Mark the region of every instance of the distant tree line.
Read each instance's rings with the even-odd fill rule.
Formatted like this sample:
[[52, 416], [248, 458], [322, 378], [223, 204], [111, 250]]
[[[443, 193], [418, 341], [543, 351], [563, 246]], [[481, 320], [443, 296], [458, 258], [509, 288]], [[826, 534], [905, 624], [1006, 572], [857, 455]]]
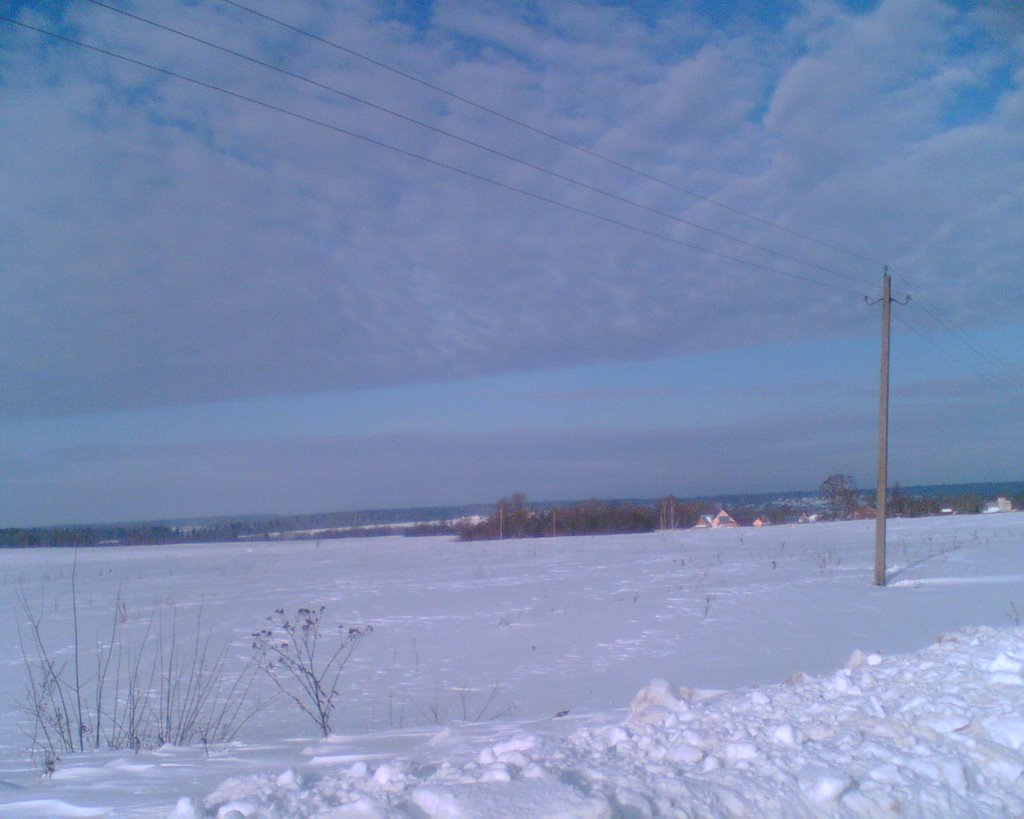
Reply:
[[[913, 518], [939, 515], [944, 512], [958, 514], [977, 514], [984, 510], [988, 499], [972, 492], [946, 495], [928, 496], [909, 493], [897, 483], [887, 491], [886, 505], [887, 517]], [[838, 520], [847, 520], [858, 516], [858, 512], [869, 508], [873, 509], [874, 497], [859, 490], [852, 476], [837, 473], [827, 477], [820, 486], [819, 491], [831, 517]], [[1010, 498], [1015, 509], [1024, 508], [1024, 492]]]
[[0, 547], [29, 547], [52, 546], [58, 547], [112, 545], [148, 545], [185, 542], [185, 534], [170, 527], [158, 525], [154, 526], [83, 526], [0, 529]]
[[128, 546], [234, 542], [241, 541], [303, 540], [359, 537], [452, 535], [456, 534], [456, 526], [450, 521], [421, 522], [409, 525], [365, 525], [348, 528], [324, 529], [303, 532], [281, 528], [281, 520], [269, 519], [263, 524], [239, 521], [228, 521], [202, 526], [134, 525], [40, 527], [34, 528], [0, 528], [0, 548], [57, 547], [86, 547], [116, 545]]
[[[671, 495], [652, 502], [632, 501], [586, 500], [575, 504], [548, 505], [528, 503], [522, 494], [500, 499], [489, 516], [479, 522], [459, 524], [456, 528], [459, 538], [465, 541], [624, 533], [636, 533], [691, 528], [705, 515], [713, 515], [723, 507], [720, 503], [704, 500], [680, 500]], [[768, 508], [764, 504], [729, 505], [730, 515], [742, 525], [750, 525], [758, 518], [779, 522], [796, 519], [800, 510], [787, 505], [776, 505]]]
[[553, 505], [545, 508], [528, 505], [521, 492], [499, 500], [490, 516], [479, 522], [464, 522], [457, 526], [458, 537], [463, 541], [546, 537], [572, 535], [650, 532], [658, 527], [658, 513], [653, 507], [629, 502], [586, 500], [572, 505]]
[[[707, 500], [681, 500], [668, 496], [652, 502], [589, 500], [567, 505], [529, 504], [522, 493], [498, 500], [489, 516], [480, 521], [459, 523], [454, 528], [460, 540], [469, 541], [619, 533], [634, 533], [693, 528], [702, 516], [716, 514], [723, 506]], [[923, 497], [907, 493], [897, 483], [889, 492], [888, 515], [892, 517], [915, 517], [941, 514], [945, 509], [960, 514], [974, 514], [984, 510], [985, 500], [976, 494]], [[858, 489], [853, 478], [847, 475], [835, 474], [826, 479], [820, 487], [821, 502], [828, 511], [827, 517], [839, 520], [856, 518], [873, 512], [868, 496]], [[729, 505], [726, 511], [742, 526], [750, 526], [757, 518], [774, 524], [795, 522], [809, 507], [798, 504], [770, 504]], [[1024, 508], [1024, 494], [1013, 499], [1015, 508]]]
[[[925, 497], [908, 493], [897, 483], [890, 489], [887, 500], [887, 511], [889, 517], [921, 517], [939, 515], [946, 509], [956, 514], [976, 514], [982, 512], [991, 498], [984, 498], [977, 494], [973, 493], [932, 497]], [[1024, 493], [1012, 496], [1011, 501], [1015, 509], [1024, 509]]]
[[[345, 538], [349, 537], [455, 535], [464, 540], [472, 540], [638, 532], [692, 528], [703, 515], [713, 515], [723, 506], [705, 499], [679, 500], [671, 495], [654, 501], [588, 500], [572, 504], [529, 504], [521, 493], [499, 500], [484, 520], [477, 522], [456, 522], [453, 518], [488, 512], [487, 506], [440, 507], [435, 509], [373, 510], [286, 516], [251, 516], [235, 519], [206, 519], [189, 524], [153, 523], [14, 528], [0, 528], [0, 547], [140, 545]], [[751, 496], [749, 504], [740, 497], [726, 509], [740, 525], [749, 525], [758, 517], [776, 524], [796, 521], [801, 513], [826, 509], [832, 519], [848, 519], [872, 508], [874, 499], [858, 489], [852, 477], [838, 473], [827, 478], [819, 488], [820, 500], [809, 499], [765, 504]], [[970, 491], [940, 495], [914, 494], [896, 484], [890, 489], [887, 505], [889, 517], [916, 517], [936, 515], [947, 509], [958, 514], [980, 513], [992, 496]], [[1024, 508], [1024, 492], [1014, 491], [1020, 484], [1000, 488], [1019, 510]], [[428, 521], [409, 524], [414, 515], [431, 516]]]

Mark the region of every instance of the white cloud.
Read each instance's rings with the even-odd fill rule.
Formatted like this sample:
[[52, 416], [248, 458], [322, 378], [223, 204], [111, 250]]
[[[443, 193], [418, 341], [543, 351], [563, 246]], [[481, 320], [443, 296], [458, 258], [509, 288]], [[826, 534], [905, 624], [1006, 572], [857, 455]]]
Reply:
[[[249, 104], [3, 26], [0, 45], [4, 69], [0, 137], [9, 160], [0, 165], [0, 271], [4, 287], [0, 324], [0, 413], [9, 416], [209, 400], [226, 397], [447, 378], [601, 360], [621, 360], [857, 330], [873, 319], [849, 294], [825, 290], [808, 297], [806, 286], [566, 212]], [[1015, 282], [1024, 250], [1018, 224], [1023, 190], [1020, 75], [966, 125], [945, 125], [948, 105], [976, 88], [988, 88], [1019, 47], [1019, 38], [981, 36], [999, 25], [932, 0], [891, 0], [861, 15], [813, 2], [791, 20], [780, 42], [749, 26], [720, 31], [689, 14], [642, 21], [627, 8], [556, 4], [539, 18], [501, 4], [439, 4], [426, 31], [385, 16], [376, 4], [289, 7], [288, 19], [552, 131], [737, 207], [907, 268], [919, 288], [964, 321], [1020, 321], [1024, 304]], [[599, 163], [308, 40], [214, 3], [136, 10], [435, 123], [703, 224], [874, 280], [875, 270]], [[66, 12], [81, 38], [647, 229], [813, 277], [830, 278], [595, 196], [271, 73], [81, 3]], [[952, 49], [975, 33], [972, 51]]]

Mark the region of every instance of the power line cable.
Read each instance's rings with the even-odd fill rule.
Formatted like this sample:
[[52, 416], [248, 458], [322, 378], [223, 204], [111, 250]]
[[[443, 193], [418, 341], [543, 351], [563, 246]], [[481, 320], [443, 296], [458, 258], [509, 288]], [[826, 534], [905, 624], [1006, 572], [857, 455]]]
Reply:
[[[946, 331], [958, 337], [961, 343], [972, 350], [976, 355], [999, 368], [1001, 368], [1016, 379], [1021, 377], [1015, 367], [993, 353], [985, 351], [980, 343], [975, 343], [968, 335], [962, 324], [958, 323], [945, 313], [935, 304], [930, 308], [919, 300], [917, 304], [933, 322], [941, 327]], [[904, 278], [911, 278], [904, 273]]]
[[964, 346], [971, 350], [980, 358], [997, 368], [1001, 369], [1015, 379], [1021, 378], [1015, 367], [987, 351], [973, 341], [961, 327], [943, 318], [943, 314], [936, 308], [929, 308], [927, 304], [918, 302], [917, 306], [936, 323], [950, 333]]
[[885, 264], [871, 257], [787, 227], [721, 202], [624, 163], [493, 108], [451, 91], [429, 81], [348, 47], [291, 24], [234, 0], [221, 0], [226, 4], [266, 20], [300, 35], [307, 37], [467, 105], [613, 166], [747, 219], [876, 266], [881, 267]]
[[[947, 358], [953, 357], [957, 357], [947, 349], [938, 343], [932, 338], [909, 322], [903, 316], [893, 316], [894, 320], [903, 325], [917, 335]], [[961, 357], [961, 361], [967, 365], [971, 374], [982, 381], [1007, 395], [1011, 394], [1005, 385], [970, 367], [970, 363]]]
[[856, 276], [802, 259], [697, 223], [544, 167], [394, 110], [382, 105], [233, 49], [97, 0], [87, 0], [92, 4], [161, 30], [200, 44], [305, 83], [470, 146], [605, 197], [698, 230], [812, 269], [852, 281], [864, 286], [872, 286], [866, 281]]
[[[434, 126], [372, 102], [205, 39], [95, 0], [89, 0], [92, 4], [250, 62], [341, 96], [506, 159], [614, 199], [713, 234], [824, 272], [848, 278], [862, 284], [868, 284], [857, 278], [829, 268], [817, 265], [682, 219], [551, 170]], [[1004, 369], [1016, 379], [1017, 375], [1012, 366], [988, 353], [974, 344], [961, 328], [954, 326], [923, 304], [919, 297], [915, 302], [932, 320], [957, 337], [962, 344], [989, 363]], [[906, 323], [908, 327], [945, 354], [949, 354], [920, 331]], [[614, 222], [624, 227], [634, 228], [623, 223]], [[713, 253], [710, 249], [694, 248]], [[771, 268], [772, 272], [787, 273]]]
[[1001, 370], [1019, 385], [1024, 387], [1024, 378], [1018, 368], [1010, 364], [993, 353], [986, 351], [982, 345], [972, 340], [962, 326], [953, 321], [936, 306], [930, 308], [927, 303], [929, 299], [916, 296], [912, 306], [923, 311], [927, 317], [946, 332], [952, 334], [953, 340], [971, 351], [981, 360]]
[[100, 54], [162, 74], [332, 131], [416, 160], [534, 199], [559, 208], [686, 248], [782, 276], [861, 297], [864, 293], [833, 283], [819, 280], [704, 247], [557, 200], [391, 144], [382, 140], [341, 127], [232, 90], [96, 46], [0, 14], [0, 20]]

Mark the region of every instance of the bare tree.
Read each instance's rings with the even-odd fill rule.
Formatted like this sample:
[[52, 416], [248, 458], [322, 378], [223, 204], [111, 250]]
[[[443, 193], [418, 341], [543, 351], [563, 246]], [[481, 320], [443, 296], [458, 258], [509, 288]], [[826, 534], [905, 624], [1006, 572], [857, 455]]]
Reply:
[[820, 487], [820, 493], [828, 505], [831, 512], [836, 519], [847, 519], [851, 517], [858, 504], [858, 492], [855, 480], [850, 475], [835, 473], [824, 480]]

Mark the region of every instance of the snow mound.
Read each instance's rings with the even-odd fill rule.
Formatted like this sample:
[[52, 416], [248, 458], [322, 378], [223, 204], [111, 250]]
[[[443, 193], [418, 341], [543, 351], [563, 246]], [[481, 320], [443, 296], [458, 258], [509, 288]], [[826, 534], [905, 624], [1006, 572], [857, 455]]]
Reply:
[[1024, 807], [1024, 688], [1003, 678], [1019, 674], [1024, 653], [1024, 629], [977, 628], [955, 632], [916, 654], [889, 657], [856, 653], [845, 667], [823, 678], [795, 677], [785, 684], [701, 695], [657, 678], [638, 692], [623, 723], [591, 723], [568, 736], [532, 731], [461, 749], [458, 730], [445, 734], [444, 749], [428, 742], [415, 754], [333, 769], [323, 763], [302, 772], [230, 778], [200, 803], [184, 797], [169, 815], [176, 817], [276, 817], [322, 815], [345, 817], [423, 816], [450, 819], [461, 817], [607, 817], [784, 815], [794, 817], [886, 815], [945, 816], [1023, 815]]

